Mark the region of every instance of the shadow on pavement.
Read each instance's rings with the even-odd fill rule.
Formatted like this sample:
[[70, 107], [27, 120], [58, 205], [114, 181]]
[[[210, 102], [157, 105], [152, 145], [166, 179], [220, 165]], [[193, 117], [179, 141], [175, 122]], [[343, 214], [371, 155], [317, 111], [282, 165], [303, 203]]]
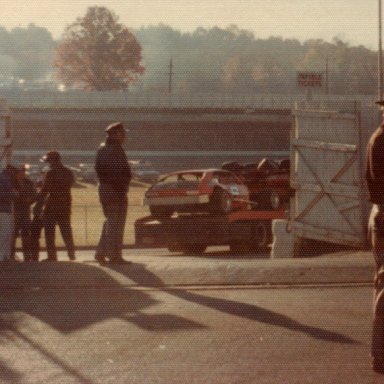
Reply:
[[[96, 323], [111, 319], [119, 319], [134, 324], [143, 329], [151, 331], [170, 331], [184, 329], [197, 329], [205, 327], [194, 321], [170, 314], [145, 314], [144, 310], [159, 302], [143, 291], [122, 286], [102, 268], [78, 263], [67, 263], [14, 264], [4, 268], [8, 270], [8, 277], [13, 281], [2, 281], [1, 285], [0, 306], [0, 344], [5, 346], [18, 340], [23, 342], [43, 356], [53, 364], [57, 366], [80, 383], [92, 383], [92, 381], [70, 366], [57, 354], [47, 350], [44, 345], [35, 340], [30, 338], [24, 324], [25, 318], [19, 314], [24, 313], [46, 324], [65, 335]], [[13, 370], [4, 362], [0, 360], [0, 382], [21, 382], [23, 378], [23, 373]], [[17, 276], [23, 276], [24, 280], [22, 287], [17, 281]], [[17, 273], [25, 268], [29, 271], [29, 275]], [[0, 278], [7, 275], [2, 269]], [[125, 273], [121, 270], [117, 269], [121, 273]]]
[[4, 362], [0, 361], [0, 381], [2, 382], [15, 383], [21, 382], [22, 376], [23, 375], [19, 373], [8, 367]]
[[127, 277], [135, 281], [138, 285], [142, 285], [156, 287], [163, 291], [182, 299], [208, 307], [225, 313], [276, 326], [281, 327], [298, 332], [304, 333], [313, 338], [337, 343], [352, 344], [358, 344], [358, 342], [342, 334], [306, 325], [294, 320], [287, 316], [253, 305], [229, 300], [210, 297], [186, 290], [161, 288], [164, 284], [157, 276], [150, 271], [142, 264], [135, 263], [130, 266], [119, 267], [113, 266], [107, 266], [115, 271], [123, 274]]
[[[77, 380], [76, 382], [84, 384], [92, 384], [92, 381], [76, 369], [73, 368], [59, 357], [48, 351], [41, 345], [26, 335], [20, 330], [18, 329], [17, 322], [11, 316], [8, 320], [0, 319], [0, 336], [5, 339], [11, 338], [14, 342], [16, 339], [19, 343], [21, 341], [27, 344], [49, 361], [59, 367], [65, 372]], [[7, 381], [5, 382], [14, 383], [22, 382], [23, 374], [10, 369], [8, 366], [0, 362], [0, 379], [2, 378]]]
[[[165, 313], [147, 314], [144, 310], [158, 303], [148, 292], [123, 286], [109, 274], [107, 268], [132, 280], [140, 286], [154, 287], [178, 298], [229, 314], [303, 333], [313, 338], [337, 343], [356, 344], [355, 340], [338, 333], [300, 323], [287, 316], [253, 305], [235, 301], [211, 297], [186, 290], [165, 288], [164, 283], [160, 278], [148, 270], [144, 264], [135, 263], [129, 265], [100, 267], [85, 264], [83, 263], [61, 263], [26, 265], [16, 265], [4, 268], [0, 273], [0, 280], [6, 276], [17, 280], [17, 276], [23, 276], [23, 289], [10, 288], [11, 281], [1, 281], [0, 310], [0, 343], [5, 346], [15, 340], [21, 340], [26, 343], [79, 382], [84, 383], [91, 383], [91, 381], [69, 365], [56, 354], [45, 349], [44, 345], [40, 344], [25, 332], [23, 322], [25, 318], [19, 314], [24, 313], [43, 322], [65, 335], [96, 323], [111, 319], [120, 319], [136, 325], [141, 328], [152, 332], [205, 328], [205, 325], [183, 317]], [[19, 382], [22, 378], [23, 374], [14, 370], [0, 359], [0, 379], [10, 382]], [[25, 273], [19, 274], [19, 268], [29, 268], [29, 275]], [[13, 281], [17, 288], [18, 283]], [[3, 271], [8, 269], [8, 273]]]
[[[8, 289], [3, 285], [0, 301], [0, 311], [1, 315], [18, 311], [26, 313], [40, 320], [63, 333], [69, 333], [98, 322], [114, 318], [123, 318], [134, 323], [143, 328], [156, 330], [165, 319], [158, 318], [154, 315], [148, 316], [143, 314], [142, 311], [158, 303], [147, 293], [141, 290], [124, 287], [102, 268], [80, 263], [68, 263], [62, 262], [45, 264], [40, 263], [32, 265], [18, 264], [13, 267], [14, 277], [16, 281], [18, 268], [31, 268], [30, 278], [26, 279], [24, 273], [23, 289]], [[160, 315], [167, 316], [166, 329], [195, 328], [200, 328], [201, 325], [182, 318], [177, 318], [172, 315]], [[134, 276], [139, 275], [145, 278], [148, 274], [143, 273], [144, 268], [139, 265]], [[131, 265], [121, 267], [120, 272]], [[19, 287], [18, 283], [14, 281], [15, 286]], [[152, 320], [155, 326], [149, 325]], [[159, 278], [155, 283], [160, 283]], [[10, 281], [7, 286], [12, 286]]]

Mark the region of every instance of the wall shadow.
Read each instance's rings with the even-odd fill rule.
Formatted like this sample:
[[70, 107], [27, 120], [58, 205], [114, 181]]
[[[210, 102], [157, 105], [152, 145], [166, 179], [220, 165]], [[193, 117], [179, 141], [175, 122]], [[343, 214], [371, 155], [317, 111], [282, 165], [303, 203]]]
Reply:
[[[102, 268], [80, 263], [41, 263], [33, 265], [23, 264], [12, 266], [15, 277], [19, 267], [20, 271], [31, 268], [29, 279], [25, 273], [19, 273], [24, 277], [22, 289], [3, 289], [0, 298], [0, 319], [6, 319], [15, 312], [22, 312], [34, 317], [47, 324], [58, 331], [65, 334], [75, 331], [99, 322], [114, 318], [129, 321], [144, 329], [156, 330], [161, 329], [174, 330], [182, 329], [201, 328], [202, 325], [183, 318], [168, 314], [164, 314], [158, 319], [155, 314], [150, 316], [143, 314], [144, 310], [158, 303], [151, 295], [144, 291], [125, 287], [120, 284]], [[166, 319], [167, 326], [159, 327], [158, 323], [163, 323]], [[7, 330], [0, 324], [0, 333]], [[17, 281], [14, 281], [15, 287], [19, 287]]]
[[232, 315], [275, 326], [303, 333], [313, 338], [337, 343], [350, 344], [359, 344], [357, 341], [342, 334], [324, 329], [303, 324], [287, 316], [258, 306], [230, 300], [210, 297], [186, 290], [180, 289], [169, 289], [162, 287], [164, 285], [161, 279], [150, 271], [142, 264], [134, 263], [134, 268], [126, 267], [107, 266], [115, 271], [123, 274], [136, 282], [140, 285], [156, 287], [161, 290], [181, 299], [195, 303]]
[[[200, 329], [205, 327], [201, 324], [183, 317], [171, 314], [145, 314], [145, 309], [159, 303], [147, 293], [140, 290], [124, 287], [117, 282], [101, 268], [78, 263], [28, 264], [22, 263], [5, 266], [15, 277], [14, 285], [6, 287], [7, 282], [2, 282], [0, 301], [0, 345], [5, 347], [16, 340], [20, 340], [26, 344], [79, 383], [92, 384], [92, 380], [70, 365], [57, 353], [47, 350], [43, 344], [30, 337], [24, 327], [24, 317], [19, 314], [24, 313], [41, 321], [65, 335], [96, 323], [115, 318], [134, 324], [140, 328], [151, 332], [168, 331], [176, 331], [182, 329]], [[21, 383], [26, 373], [14, 370], [0, 359], [0, 382]], [[24, 278], [22, 288], [18, 289], [17, 272], [20, 278]], [[29, 270], [29, 275], [25, 273], [24, 269]]]

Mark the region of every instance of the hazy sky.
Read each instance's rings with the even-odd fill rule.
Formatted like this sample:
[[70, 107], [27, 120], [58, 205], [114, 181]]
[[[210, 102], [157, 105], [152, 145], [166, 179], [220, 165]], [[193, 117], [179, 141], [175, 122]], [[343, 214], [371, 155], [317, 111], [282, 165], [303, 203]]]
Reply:
[[208, 28], [215, 26], [224, 27], [234, 23], [243, 29], [251, 30], [258, 38], [266, 38], [270, 36], [280, 36], [284, 38], [296, 38], [302, 41], [312, 38], [321, 38], [329, 42], [336, 36], [353, 45], [363, 44], [372, 49], [377, 49], [378, 41], [378, 0], [0, 0], [0, 25], [9, 30], [18, 26], [26, 27], [30, 23], [47, 28], [55, 38], [60, 37], [66, 25], [71, 24], [78, 16], [83, 16], [89, 6], [105, 6], [115, 12], [120, 18], [120, 22], [129, 27], [136, 28], [163, 23], [182, 31], [191, 31], [200, 26]]

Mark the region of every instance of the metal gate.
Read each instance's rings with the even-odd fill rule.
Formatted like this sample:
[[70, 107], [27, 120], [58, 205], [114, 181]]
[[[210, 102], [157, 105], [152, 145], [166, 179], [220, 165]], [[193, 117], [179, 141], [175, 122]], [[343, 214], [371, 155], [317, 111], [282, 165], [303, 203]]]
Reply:
[[365, 145], [362, 141], [360, 111], [356, 103], [352, 107], [333, 110], [321, 108], [313, 109], [297, 105], [293, 112], [295, 122], [291, 134], [291, 186], [296, 190], [291, 206], [291, 218], [292, 228], [296, 237], [316, 240], [352, 246], [362, 246], [366, 244], [366, 225], [365, 190], [363, 172]]

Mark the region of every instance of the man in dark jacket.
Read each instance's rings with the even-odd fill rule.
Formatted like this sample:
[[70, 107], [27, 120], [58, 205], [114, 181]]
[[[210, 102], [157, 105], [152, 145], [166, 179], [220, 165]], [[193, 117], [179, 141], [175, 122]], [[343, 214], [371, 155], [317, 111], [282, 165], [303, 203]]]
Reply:
[[14, 229], [14, 216], [13, 212], [14, 208], [14, 201], [18, 195], [16, 188], [18, 171], [16, 167], [8, 165], [0, 174], [0, 261], [7, 261], [11, 259], [13, 231]]
[[71, 215], [71, 188], [74, 183], [74, 176], [71, 170], [62, 164], [60, 154], [56, 151], [50, 151], [41, 159], [50, 165], [50, 169], [45, 175], [41, 189], [38, 194], [37, 205], [44, 203], [44, 210], [42, 214], [48, 258], [44, 261], [57, 261], [57, 255], [55, 243], [55, 227], [58, 225], [67, 250], [69, 259], [75, 261], [75, 250], [71, 225], [70, 219]]
[[[366, 181], [369, 195], [369, 199], [373, 204], [369, 220], [368, 231], [369, 239], [371, 243], [376, 264], [375, 285], [374, 319], [372, 339], [372, 366], [375, 371], [384, 374], [384, 121], [374, 132], [371, 136], [367, 146], [366, 167]], [[384, 101], [378, 101], [378, 103], [384, 111]]]
[[20, 235], [24, 261], [32, 261], [31, 252], [31, 205], [35, 202], [37, 193], [33, 182], [26, 176], [24, 163], [23, 165], [19, 165], [19, 172], [20, 174], [17, 186], [18, 195], [14, 202], [14, 234], [11, 259], [15, 259], [15, 245], [17, 237]]
[[99, 181], [99, 197], [105, 218], [99, 243], [96, 251], [95, 258], [98, 262], [103, 263], [108, 259], [110, 263], [121, 264], [129, 263], [122, 258], [122, 251], [124, 234], [128, 205], [128, 199], [127, 195], [131, 178], [131, 170], [123, 146], [122, 146], [125, 139], [126, 131], [121, 123], [117, 122], [110, 125], [105, 130], [107, 134], [106, 142], [102, 143], [97, 153], [95, 168]]

